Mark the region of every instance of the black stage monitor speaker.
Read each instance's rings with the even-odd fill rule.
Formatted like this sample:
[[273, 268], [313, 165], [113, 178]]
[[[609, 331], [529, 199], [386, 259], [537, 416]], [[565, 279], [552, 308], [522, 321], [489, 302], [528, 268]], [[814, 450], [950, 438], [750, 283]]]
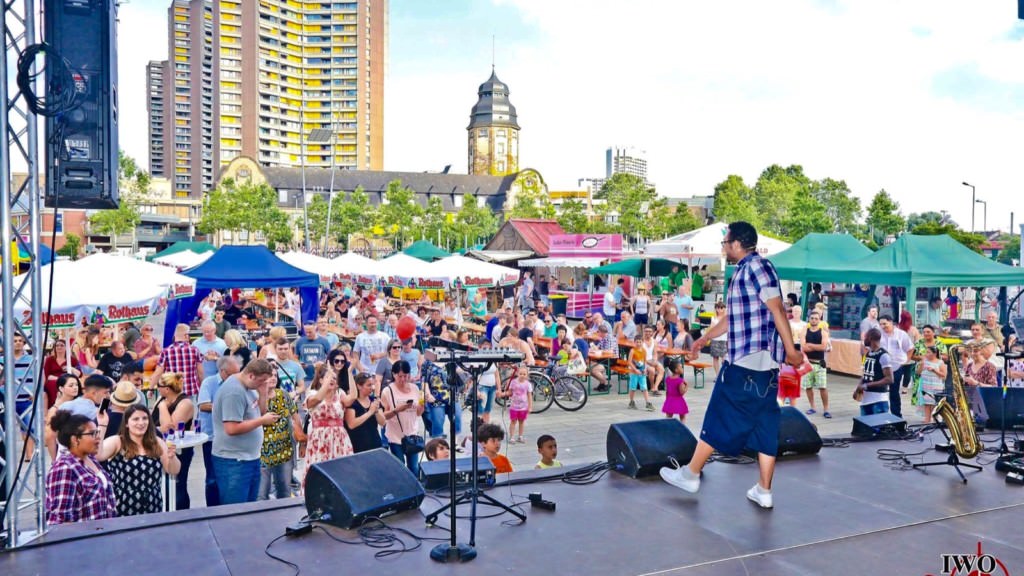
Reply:
[[697, 445], [696, 439], [686, 426], [675, 419], [656, 419], [614, 424], [608, 430], [606, 444], [608, 461], [611, 469], [635, 478], [657, 474], [661, 467], [670, 465], [669, 457], [674, 457], [682, 466], [690, 461]]
[[[777, 456], [781, 457], [785, 455], [800, 454], [817, 454], [822, 447], [823, 443], [815, 425], [810, 422], [802, 412], [791, 406], [785, 406], [781, 409]], [[756, 451], [748, 448], [743, 452], [752, 457], [756, 457]]]
[[906, 431], [906, 423], [903, 419], [888, 412], [866, 416], [855, 416], [851, 434], [856, 437], [871, 437], [879, 435], [904, 434]]
[[305, 499], [307, 511], [312, 519], [348, 529], [358, 526], [371, 517], [382, 517], [404, 511], [418, 508], [425, 496], [423, 488], [413, 474], [396, 458], [389, 452], [383, 449], [375, 449], [350, 456], [315, 464], [309, 470], [306, 477]]
[[[426, 489], [433, 490], [450, 486], [451, 462], [447, 459], [431, 461], [424, 461], [420, 463], [421, 479]], [[495, 467], [488, 457], [479, 456], [477, 464], [478, 484], [485, 486], [493, 485], [495, 481]], [[472, 481], [472, 464], [473, 456], [456, 458], [456, 483], [465, 485]]]
[[[1001, 430], [1004, 424], [1003, 412], [1004, 400], [1002, 396], [1004, 390], [1000, 387], [979, 387], [989, 418], [985, 425], [987, 429]], [[1006, 417], [1005, 425], [1008, 431], [1024, 427], [1024, 388], [1007, 388], [1007, 395], [1005, 399]]]
[[60, 59], [47, 57], [45, 66], [47, 93], [45, 97], [48, 107], [58, 107], [58, 101], [65, 100], [68, 111], [46, 116], [46, 183], [45, 206], [90, 209], [118, 208], [118, 174], [119, 170], [117, 68], [117, 0], [43, 0], [43, 11], [45, 23], [44, 39]]

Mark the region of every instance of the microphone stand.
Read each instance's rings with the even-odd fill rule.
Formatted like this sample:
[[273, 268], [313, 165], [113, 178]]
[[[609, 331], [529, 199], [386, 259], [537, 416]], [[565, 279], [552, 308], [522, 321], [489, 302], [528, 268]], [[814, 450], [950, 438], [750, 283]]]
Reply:
[[997, 464], [1002, 464], [1011, 460], [1024, 456], [1021, 452], [1011, 451], [1006, 442], [1006, 433], [1008, 416], [1007, 413], [1007, 396], [1009, 392], [1010, 360], [1023, 358], [1024, 356], [1021, 352], [1012, 352], [1009, 347], [1009, 337], [1012, 332], [1008, 325], [1003, 327], [1004, 343], [1004, 350], [996, 354], [1003, 357], [1004, 365], [1001, 400], [1001, 433], [999, 455], [997, 459]]
[[[449, 387], [452, 391], [446, 411], [449, 420], [451, 445], [449, 486], [450, 502], [426, 516], [426, 523], [433, 526], [444, 511], [451, 510], [450, 543], [436, 545], [429, 554], [433, 560], [444, 563], [459, 562], [468, 562], [476, 557], [475, 540], [477, 513], [478, 504], [499, 508], [525, 522], [526, 516], [484, 493], [478, 487], [478, 460], [479, 456], [476, 427], [471, 425], [471, 440], [472, 446], [471, 487], [460, 495], [456, 496], [455, 408], [456, 397], [455, 390], [457, 381], [456, 366], [471, 374], [475, 387], [479, 387], [479, 376], [491, 366], [494, 362], [473, 362], [474, 366], [463, 365], [458, 351], [447, 350], [447, 357], [443, 359], [439, 357], [436, 362], [447, 364], [447, 372]], [[471, 502], [469, 544], [459, 544], [456, 537], [457, 505], [466, 502]], [[478, 417], [479, 403], [474, 399], [471, 408], [471, 422], [475, 423]]]

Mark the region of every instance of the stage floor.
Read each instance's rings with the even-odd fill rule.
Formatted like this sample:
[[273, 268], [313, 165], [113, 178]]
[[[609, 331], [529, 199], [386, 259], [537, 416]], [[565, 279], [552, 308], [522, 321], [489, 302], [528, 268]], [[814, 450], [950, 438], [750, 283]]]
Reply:
[[[558, 505], [554, 513], [524, 506], [529, 521], [516, 527], [501, 524], [512, 516], [479, 520], [477, 534], [478, 558], [465, 568], [435, 564], [428, 556], [434, 542], [425, 542], [419, 550], [377, 560], [371, 547], [336, 543], [321, 531], [275, 543], [271, 552], [299, 564], [303, 575], [396, 573], [439, 574], [465, 570], [527, 574], [612, 574], [747, 575], [942, 574], [942, 554], [976, 554], [979, 547], [1006, 568], [992, 572], [1001, 576], [1024, 573], [1024, 536], [1019, 525], [1024, 513], [1024, 486], [1008, 485], [992, 465], [969, 475], [965, 486], [952, 468], [936, 467], [927, 471], [891, 469], [876, 456], [880, 447], [914, 453], [930, 446], [924, 443], [897, 441], [858, 443], [846, 448], [824, 448], [818, 456], [789, 458], [778, 462], [774, 510], [762, 510], [745, 499], [745, 491], [756, 481], [756, 466], [714, 462], [706, 468], [700, 493], [692, 496], [653, 478], [635, 480], [611, 472], [594, 484], [580, 486], [554, 482], [491, 489], [488, 494], [505, 502], [537, 490]], [[266, 557], [264, 546], [305, 513], [297, 500], [206, 509], [57, 527], [47, 534], [42, 544], [0, 556], [0, 574], [58, 574], [72, 569], [76, 576], [159, 574], [290, 574], [295, 571]], [[388, 523], [422, 536], [448, 538], [442, 529], [425, 527], [422, 515], [412, 512], [389, 518]], [[459, 543], [468, 541], [468, 522], [459, 521]], [[340, 538], [356, 539], [355, 532], [327, 528]], [[428, 498], [421, 509], [428, 513], [439, 503]], [[929, 451], [927, 461], [944, 459], [946, 454]], [[459, 506], [459, 515], [467, 514], [468, 506]]]

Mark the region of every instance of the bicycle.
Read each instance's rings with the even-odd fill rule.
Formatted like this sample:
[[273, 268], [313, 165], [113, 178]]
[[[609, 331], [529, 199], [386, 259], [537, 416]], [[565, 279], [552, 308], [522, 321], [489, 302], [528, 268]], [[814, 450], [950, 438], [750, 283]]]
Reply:
[[[571, 375], [562, 375], [552, 378], [543, 367], [531, 367], [529, 376], [533, 389], [533, 408], [530, 413], [536, 414], [544, 412], [554, 403], [564, 410], [573, 412], [581, 409], [587, 402], [589, 395], [581, 380]], [[506, 391], [516, 375], [514, 371], [510, 377], [502, 381], [501, 392]], [[503, 407], [507, 407], [508, 399], [500, 396], [495, 398], [495, 403]]]

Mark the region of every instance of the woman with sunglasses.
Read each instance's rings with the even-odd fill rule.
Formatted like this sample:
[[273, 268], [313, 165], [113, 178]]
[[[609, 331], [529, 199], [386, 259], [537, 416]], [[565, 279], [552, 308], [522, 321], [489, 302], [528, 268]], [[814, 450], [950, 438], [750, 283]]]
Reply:
[[[195, 409], [194, 404], [188, 396], [183, 394], [184, 376], [180, 373], [164, 373], [158, 384], [158, 393], [160, 397], [152, 412], [154, 425], [159, 433], [164, 434], [178, 430], [179, 424], [183, 424], [185, 430], [192, 430]], [[181, 449], [180, 462], [180, 471], [177, 477], [176, 489], [177, 509], [181, 510], [190, 509], [190, 498], [188, 492], [188, 475], [194, 452], [194, 447]]]
[[133, 350], [137, 360], [144, 360], [150, 358], [158, 358], [162, 350], [160, 342], [154, 334], [154, 327], [149, 324], [144, 324], [141, 329], [141, 337], [136, 340], [133, 346]]
[[650, 297], [647, 292], [647, 284], [641, 283], [638, 288], [637, 293], [630, 305], [634, 321], [637, 325], [642, 326], [649, 323], [649, 317], [652, 306], [652, 302]]
[[65, 374], [71, 374], [80, 377], [81, 373], [78, 369], [78, 360], [72, 356], [69, 366], [66, 343], [63, 339], [55, 341], [50, 354], [45, 357], [43, 368], [45, 381], [44, 388], [47, 400], [47, 406], [54, 406], [59, 394], [59, 389], [58, 379]]
[[81, 394], [81, 383], [79, 377], [73, 374], [63, 374], [57, 380], [55, 386], [57, 393], [56, 398], [46, 415], [46, 425], [44, 431], [44, 443], [49, 453], [52, 461], [56, 456], [56, 433], [50, 428], [49, 424], [55, 414], [60, 408], [64, 404], [78, 398]]
[[340, 389], [338, 376], [334, 369], [324, 364], [318, 364], [314, 371], [314, 376], [306, 402], [310, 420], [305, 458], [307, 471], [313, 464], [353, 454], [354, 448], [344, 422], [345, 410], [353, 404], [355, 396]]
[[57, 440], [68, 449], [58, 454], [46, 476], [46, 521], [51, 525], [116, 517], [116, 503], [112, 481], [96, 459], [103, 433], [89, 417], [59, 409], [49, 421], [50, 430], [56, 433]]
[[392, 372], [392, 368], [394, 364], [401, 360], [402, 345], [399, 340], [393, 339], [389, 343], [386, 357], [380, 360], [377, 364], [376, 373], [373, 375], [375, 379], [375, 391], [378, 392], [393, 382], [394, 378]]

